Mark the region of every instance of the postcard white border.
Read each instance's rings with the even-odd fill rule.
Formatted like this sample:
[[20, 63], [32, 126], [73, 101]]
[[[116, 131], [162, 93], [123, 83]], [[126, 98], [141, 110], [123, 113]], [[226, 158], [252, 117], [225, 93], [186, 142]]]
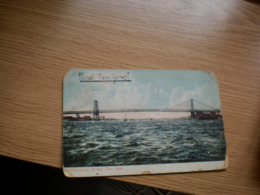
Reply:
[[137, 175], [144, 174], [142, 175], [155, 174], [179, 172], [193, 172], [202, 171], [219, 170], [227, 168], [226, 160], [222, 161], [199, 162], [176, 163], [168, 164], [161, 164], [153, 165], [155, 164], [147, 165], [141, 165], [119, 166], [111, 166], [89, 167], [63, 167], [63, 171], [65, 176], [70, 177], [87, 177], [108, 176], [131, 175]]

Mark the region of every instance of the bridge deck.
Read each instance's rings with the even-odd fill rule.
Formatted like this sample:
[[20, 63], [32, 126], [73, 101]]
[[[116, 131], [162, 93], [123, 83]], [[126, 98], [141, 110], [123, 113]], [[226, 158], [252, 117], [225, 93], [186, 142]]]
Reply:
[[[120, 109], [116, 110], [99, 110], [99, 113], [117, 113], [134, 112], [192, 112], [192, 110], [190, 109]], [[93, 110], [87, 110], [85, 111], [64, 111], [63, 114], [93, 114]], [[221, 111], [217, 109], [215, 110], [196, 110], [195, 108], [194, 112], [219, 112]]]

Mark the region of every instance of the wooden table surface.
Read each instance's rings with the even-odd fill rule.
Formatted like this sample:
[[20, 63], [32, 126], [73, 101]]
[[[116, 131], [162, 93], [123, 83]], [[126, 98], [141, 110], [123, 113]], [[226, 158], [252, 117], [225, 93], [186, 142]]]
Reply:
[[124, 1], [118, 0], [100, 0], [86, 1], [82, 0], [64, 1], [1, 0], [0, 5], [0, 146], [0, 154], [6, 156], [55, 167], [62, 168], [62, 82], [64, 74], [71, 68], [156, 69], [170, 69], [207, 70], [213, 72], [218, 77], [229, 159], [229, 166], [227, 170], [223, 171], [177, 174], [113, 177], [114, 179], [183, 192], [199, 194], [260, 194], [260, 188], [260, 72], [260, 5], [257, 1], [241, 0], [182, 1], [172, 0], [145, 0], [141, 1], [133, 0]]

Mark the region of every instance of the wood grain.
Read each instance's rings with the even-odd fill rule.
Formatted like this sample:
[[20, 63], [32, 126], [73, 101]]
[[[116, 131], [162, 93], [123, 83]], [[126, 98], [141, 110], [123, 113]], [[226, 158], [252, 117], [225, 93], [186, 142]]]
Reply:
[[66, 1], [13, 1], [1, 0], [0, 6], [0, 154], [11, 157], [55, 167], [62, 167], [62, 83], [63, 75], [72, 68], [157, 69], [192, 69], [207, 70], [213, 72], [218, 78], [223, 111], [226, 137], [229, 156], [229, 168], [225, 171], [145, 176], [111, 177], [113, 179], [184, 192], [198, 194], [260, 194], [260, 98], [260, 5], [254, 1], [232, 0], [192, 1], [148, 0], [142, 1], [132, 0], [126, 1], [114, 0], [108, 1], [102, 0], [86, 1], [82, 0]]

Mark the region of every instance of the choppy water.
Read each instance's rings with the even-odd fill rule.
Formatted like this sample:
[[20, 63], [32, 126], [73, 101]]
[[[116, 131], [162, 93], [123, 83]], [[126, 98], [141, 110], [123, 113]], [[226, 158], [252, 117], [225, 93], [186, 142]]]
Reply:
[[223, 120], [200, 120], [178, 119], [161, 119], [159, 120], [130, 120], [126, 121], [114, 120], [92, 121], [64, 121], [63, 149], [64, 167], [108, 166], [127, 165], [156, 164], [186, 162], [209, 161], [225, 160], [226, 148], [223, 124]]

